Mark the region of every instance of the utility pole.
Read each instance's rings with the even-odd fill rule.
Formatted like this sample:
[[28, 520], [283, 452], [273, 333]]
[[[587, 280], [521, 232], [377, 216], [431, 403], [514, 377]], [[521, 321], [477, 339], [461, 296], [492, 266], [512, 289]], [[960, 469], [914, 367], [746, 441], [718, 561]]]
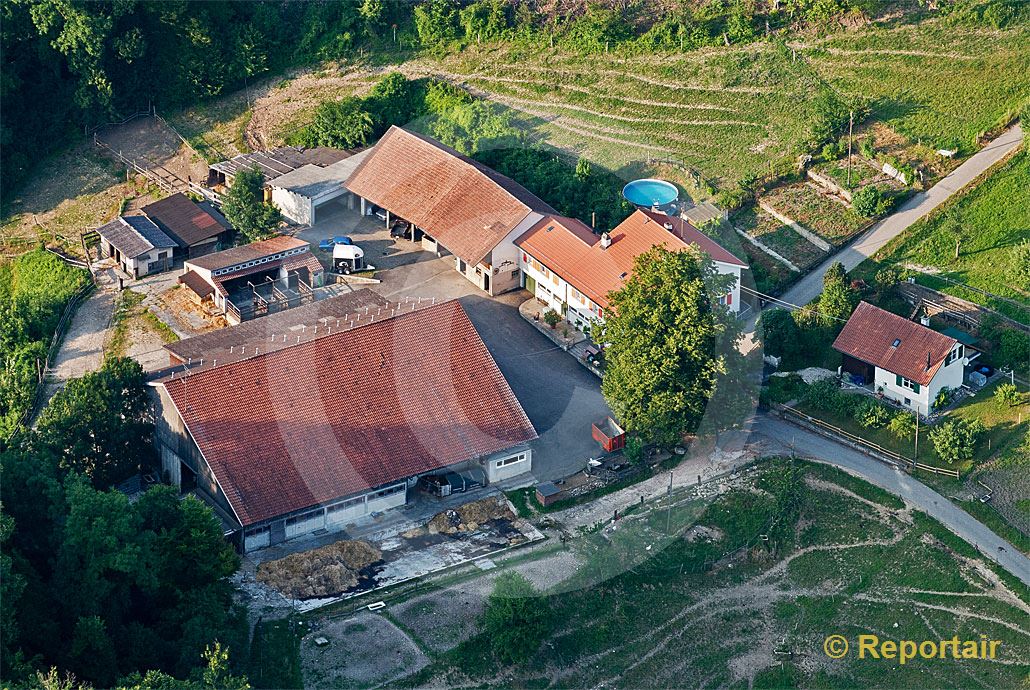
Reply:
[[849, 116], [849, 128], [848, 151], [848, 159], [847, 182], [848, 187], [851, 187], [852, 152], [852, 141], [853, 127], [854, 111], [851, 109]]
[[917, 409], [914, 413], [915, 415], [916, 423], [915, 440], [914, 459], [918, 459], [918, 450], [919, 428], [919, 414]]

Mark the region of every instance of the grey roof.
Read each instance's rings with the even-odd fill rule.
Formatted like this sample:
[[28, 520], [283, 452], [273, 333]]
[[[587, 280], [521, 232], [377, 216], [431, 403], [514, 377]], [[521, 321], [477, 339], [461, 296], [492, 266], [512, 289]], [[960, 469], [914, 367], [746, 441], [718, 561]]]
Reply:
[[123, 255], [129, 258], [135, 258], [155, 248], [172, 248], [177, 246], [176, 242], [163, 232], [149, 219], [144, 216], [121, 216], [96, 230], [99, 234], [117, 249]]
[[315, 147], [307, 149], [296, 147], [281, 147], [265, 151], [259, 151], [238, 155], [228, 160], [213, 164], [209, 168], [233, 177], [240, 169], [256, 169], [263, 173], [267, 182], [299, 168], [310, 164], [323, 168], [349, 156], [354, 152], [326, 147]]
[[274, 187], [288, 190], [302, 196], [313, 199], [333, 190], [341, 188], [360, 163], [374, 150], [370, 148], [324, 167], [310, 164], [276, 178], [270, 185]]

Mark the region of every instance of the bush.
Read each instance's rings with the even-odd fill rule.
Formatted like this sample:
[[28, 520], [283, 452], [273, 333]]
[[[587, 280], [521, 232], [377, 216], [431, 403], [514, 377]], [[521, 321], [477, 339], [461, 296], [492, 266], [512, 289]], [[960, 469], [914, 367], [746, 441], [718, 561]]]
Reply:
[[891, 420], [891, 416], [887, 409], [881, 404], [875, 400], [869, 399], [864, 402], [857, 410], [857, 421], [865, 428], [880, 428], [884, 426]]
[[544, 313], [543, 318], [545, 322], [553, 329], [560, 323], [562, 319], [560, 314], [558, 314], [554, 309], [549, 309]]
[[846, 153], [847, 147], [843, 141], [837, 141], [825, 144], [821, 151], [821, 156], [823, 160], [827, 162], [837, 160]]
[[906, 439], [914, 436], [916, 425], [915, 417], [907, 412], [902, 411], [896, 413], [891, 419], [887, 426], [890, 433], [898, 439]]
[[947, 463], [963, 462], [973, 459], [977, 442], [985, 430], [983, 423], [978, 420], [967, 421], [963, 420], [947, 420], [930, 431], [929, 436], [939, 457]]
[[861, 188], [853, 194], [852, 200], [854, 211], [865, 218], [874, 218], [886, 214], [893, 205], [893, 198], [880, 186], [870, 185]]
[[954, 393], [949, 387], [943, 387], [938, 393], [933, 402], [933, 409], [937, 410], [943, 408], [950, 402], [953, 397]]
[[495, 582], [494, 589], [487, 601], [481, 622], [484, 633], [497, 657], [506, 663], [518, 663], [526, 660], [538, 649], [549, 629], [549, 611], [546, 598], [539, 594], [525, 576], [512, 571], [500, 575]]
[[1015, 385], [1011, 383], [1003, 383], [998, 386], [994, 393], [994, 397], [1001, 402], [1013, 406], [1021, 402], [1022, 396]]

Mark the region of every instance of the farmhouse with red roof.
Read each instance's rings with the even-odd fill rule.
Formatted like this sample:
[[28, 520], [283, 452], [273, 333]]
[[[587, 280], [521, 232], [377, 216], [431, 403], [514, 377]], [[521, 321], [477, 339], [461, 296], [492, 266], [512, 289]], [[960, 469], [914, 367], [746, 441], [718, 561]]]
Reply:
[[622, 286], [632, 273], [635, 257], [658, 245], [675, 252], [694, 246], [712, 259], [718, 272], [735, 276], [736, 280], [732, 289], [718, 299], [734, 313], [740, 309], [740, 272], [746, 264], [684, 220], [656, 212], [638, 210], [609, 233], [599, 235], [586, 225], [576, 219], [550, 215], [543, 217], [517, 239], [516, 244], [521, 251], [520, 264], [526, 289], [577, 327], [582, 328], [592, 322], [601, 321], [609, 308], [608, 295]]
[[928, 413], [939, 392], [945, 387], [954, 390], [962, 386], [965, 360], [965, 346], [955, 339], [865, 302], [860, 302], [832, 346], [844, 355], [843, 370], [862, 379], [862, 383], [874, 385], [876, 391], [924, 415]]
[[[320, 319], [303, 328], [268, 334], [257, 354], [219, 364], [210, 358], [186, 375], [182, 371], [153, 383], [158, 399], [156, 438], [164, 473], [175, 486], [193, 485], [242, 534], [241, 547], [248, 551], [320, 530], [341, 528], [372, 513], [404, 505], [420, 476], [445, 470], [473, 473], [491, 483], [529, 472], [533, 458], [527, 443], [538, 435], [458, 301], [423, 305], [413, 302], [357, 309], [353, 318]], [[220, 332], [216, 349], [225, 350], [234, 329]], [[250, 333], [241, 336], [241, 343], [256, 343]]]

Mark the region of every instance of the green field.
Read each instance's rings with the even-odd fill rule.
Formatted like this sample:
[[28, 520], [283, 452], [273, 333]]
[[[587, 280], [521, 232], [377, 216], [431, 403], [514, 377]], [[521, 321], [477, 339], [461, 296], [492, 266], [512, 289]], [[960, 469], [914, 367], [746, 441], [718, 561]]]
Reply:
[[788, 226], [784, 225], [757, 207], [750, 206], [735, 214], [732, 221], [735, 226], [763, 243], [803, 271], [824, 260], [827, 254]]
[[[472, 582], [389, 601], [390, 619], [404, 636], [429, 655], [430, 665], [399, 682], [403, 686], [537, 687], [1016, 687], [1028, 672], [1027, 588], [979, 558], [973, 549], [923, 514], [906, 508], [896, 497], [831, 467], [776, 459], [761, 466], [759, 473], [706, 506], [680, 497], [672, 508], [646, 506], [622, 519], [617, 530], [572, 541], [570, 548], [582, 564], [573, 576], [541, 597], [539, 605], [550, 612], [548, 630], [537, 652], [516, 665], [503, 665], [491, 656], [489, 639], [482, 631], [467, 639], [468, 618], [459, 606], [426, 606], [470, 597], [482, 588]], [[1002, 641], [999, 661], [933, 659], [907, 662], [855, 658], [829, 659], [822, 651], [826, 636], [839, 633], [854, 643], [860, 633], [897, 640], [980, 639], [981, 635]], [[332, 645], [362, 644], [363, 638], [346, 636], [333, 639]], [[439, 645], [440, 639], [453, 636], [462, 642]], [[425, 610], [433, 611], [431, 626], [426, 623]]]
[[[904, 234], [889, 244], [875, 257], [880, 263], [913, 264], [923, 267], [923, 271], [939, 271], [940, 276], [992, 293], [992, 297], [929, 275], [918, 276], [918, 282], [950, 294], [987, 306], [1024, 323], [1030, 323], [1030, 285], [1019, 274], [1014, 247], [1030, 238], [1030, 204], [1027, 199], [1030, 188], [1030, 157], [1024, 149], [1004, 165], [989, 172], [975, 188], [961, 196], [930, 218], [914, 225]], [[960, 241], [960, 253], [957, 260], [954, 255], [956, 240]]]
[[793, 220], [805, 228], [813, 232], [831, 245], [841, 245], [869, 225], [871, 221], [862, 217], [842, 202], [821, 193], [810, 184], [779, 185], [761, 198], [778, 212]]

